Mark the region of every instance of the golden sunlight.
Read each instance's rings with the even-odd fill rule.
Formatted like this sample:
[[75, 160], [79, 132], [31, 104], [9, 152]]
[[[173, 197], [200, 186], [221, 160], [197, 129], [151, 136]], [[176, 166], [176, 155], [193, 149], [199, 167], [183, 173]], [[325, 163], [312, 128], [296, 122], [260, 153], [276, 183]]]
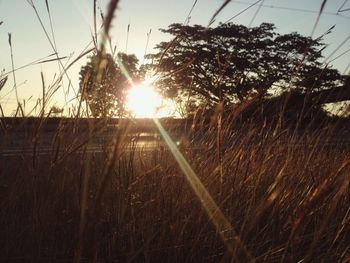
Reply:
[[131, 111], [132, 115], [137, 118], [153, 118], [160, 117], [160, 109], [164, 108], [163, 99], [158, 92], [157, 93], [153, 87], [146, 82], [141, 83], [141, 84], [133, 86], [129, 91], [127, 98], [126, 106], [129, 111]]

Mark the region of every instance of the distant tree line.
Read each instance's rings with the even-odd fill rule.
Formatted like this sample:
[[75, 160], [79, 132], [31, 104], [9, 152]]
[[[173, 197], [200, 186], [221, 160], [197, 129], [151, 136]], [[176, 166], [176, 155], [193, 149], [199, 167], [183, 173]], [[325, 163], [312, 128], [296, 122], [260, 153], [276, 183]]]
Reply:
[[[163, 95], [185, 105], [187, 113], [191, 113], [199, 106], [210, 108], [219, 103], [227, 104], [240, 103], [250, 98], [257, 98], [264, 99], [285, 92], [293, 91], [302, 94], [311, 94], [326, 90], [330, 90], [342, 87], [343, 91], [348, 91], [348, 76], [343, 76], [335, 69], [322, 63], [322, 52], [326, 46], [322, 43], [322, 36], [315, 39], [303, 36], [297, 33], [283, 34], [278, 34], [273, 24], [263, 23], [259, 26], [250, 28], [245, 26], [231, 23], [225, 23], [213, 28], [208, 28], [198, 25], [171, 24], [167, 29], [160, 30], [173, 36], [172, 40], [159, 43], [156, 47], [157, 53], [146, 56], [149, 62], [142, 71], [149, 70], [157, 75], [157, 80], [154, 84]], [[99, 55], [95, 54], [87, 65], [81, 70], [80, 91], [95, 116], [106, 116], [117, 113], [121, 115], [125, 113], [125, 89], [128, 84], [119, 66], [109, 54], [105, 56], [106, 66], [102, 74], [102, 82], [95, 81], [98, 75], [93, 65], [95, 60]], [[123, 63], [132, 78], [138, 79], [142, 78], [134, 55], [119, 54], [119, 61]], [[349, 94], [341, 99], [350, 98]]]
[[80, 87], [79, 91], [83, 100], [87, 102], [93, 116], [98, 117], [125, 116], [126, 112], [125, 106], [127, 91], [131, 81], [137, 81], [142, 75], [140, 70], [137, 66], [138, 60], [135, 55], [128, 55], [124, 53], [119, 53], [114, 57], [110, 54], [99, 52], [97, 52], [88, 58], [89, 60], [86, 65], [81, 68], [80, 73]]

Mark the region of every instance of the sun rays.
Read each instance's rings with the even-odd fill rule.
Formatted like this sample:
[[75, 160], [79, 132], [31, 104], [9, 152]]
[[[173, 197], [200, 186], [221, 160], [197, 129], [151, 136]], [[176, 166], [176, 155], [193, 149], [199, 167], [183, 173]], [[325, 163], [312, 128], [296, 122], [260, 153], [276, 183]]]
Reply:
[[145, 83], [141, 83], [141, 84], [133, 86], [129, 91], [127, 98], [126, 108], [131, 112], [132, 116], [139, 118], [151, 118], [158, 117], [159, 112], [163, 106], [163, 100], [159, 93], [155, 91], [155, 89], [149, 84]]

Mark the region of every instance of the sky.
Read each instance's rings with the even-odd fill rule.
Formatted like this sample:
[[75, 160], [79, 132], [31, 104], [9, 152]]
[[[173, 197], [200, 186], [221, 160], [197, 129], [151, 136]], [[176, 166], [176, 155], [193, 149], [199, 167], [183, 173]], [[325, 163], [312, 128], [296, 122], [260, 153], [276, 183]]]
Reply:
[[[159, 28], [165, 28], [172, 23], [183, 23], [195, 1], [188, 0], [120, 0], [111, 31], [112, 43], [117, 46], [117, 51], [125, 52], [136, 55], [142, 63], [145, 52], [152, 53], [155, 45], [162, 41], [168, 41], [171, 37], [160, 32]], [[26, 0], [0, 0], [0, 33], [0, 70], [6, 72], [11, 71], [11, 54], [7, 35], [11, 33], [14, 67], [18, 68], [37, 60], [48, 56], [54, 52], [33, 9]], [[51, 31], [45, 0], [33, 0], [44, 26], [52, 42], [54, 37], [59, 56], [68, 58], [62, 60], [63, 64], [71, 62], [91, 44], [91, 33], [93, 29], [93, 0], [48, 0], [52, 21], [53, 35]], [[275, 24], [279, 33], [285, 33], [298, 32], [303, 35], [310, 35], [317, 18], [317, 14], [323, 0], [264, 0], [230, 21], [239, 24], [256, 26], [263, 22], [269, 22]], [[328, 0], [322, 15], [313, 36], [317, 37], [335, 24], [333, 32], [325, 37], [324, 43], [328, 45], [324, 52], [325, 58], [334, 52], [330, 60], [336, 58], [331, 64], [343, 74], [350, 61], [350, 51], [337, 57], [350, 49], [350, 9], [350, 0]], [[41, 72], [47, 87], [51, 84], [60, 71], [57, 61], [43, 64], [32, 65], [16, 71], [16, 79], [18, 95], [20, 101], [26, 100], [25, 111], [27, 115], [42, 95], [42, 85]], [[63, 87], [50, 99], [50, 105], [61, 107], [65, 106], [66, 112], [76, 104], [75, 95], [79, 88], [79, 69], [87, 62], [85, 57], [69, 69], [63, 83]], [[222, 4], [224, 0], [198, 0], [190, 16], [190, 24], [200, 24], [206, 26], [215, 12]], [[0, 93], [0, 103], [6, 115], [13, 114], [17, 105], [12, 73]], [[232, 0], [218, 16], [213, 26], [230, 19], [256, 1], [250, 0]], [[108, 0], [98, 0], [98, 7], [104, 13], [107, 7]], [[261, 2], [263, 6], [253, 21], [251, 21]], [[149, 41], [146, 51], [147, 34], [151, 29]], [[127, 28], [130, 23], [129, 37], [127, 42]], [[337, 49], [345, 40], [345, 43]]]

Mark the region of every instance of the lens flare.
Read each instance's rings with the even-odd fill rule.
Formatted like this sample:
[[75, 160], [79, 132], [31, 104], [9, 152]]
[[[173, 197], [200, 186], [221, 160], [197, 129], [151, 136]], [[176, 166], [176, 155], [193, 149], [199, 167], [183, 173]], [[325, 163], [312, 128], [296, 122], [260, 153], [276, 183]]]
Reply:
[[155, 124], [172, 154], [179, 165], [180, 168], [184, 174], [189, 184], [197, 196], [201, 203], [203, 207], [206, 211], [210, 219], [216, 228], [221, 237], [225, 244], [231, 257], [236, 259], [237, 262], [238, 260], [236, 257], [236, 250], [242, 252], [246, 262], [253, 262], [253, 257], [241, 240], [238, 234], [223, 213], [210, 194], [200, 180], [190, 165], [182, 154], [179, 150], [174, 142], [170, 137], [161, 124], [158, 119], [154, 119]]
[[134, 86], [131, 88], [128, 94], [126, 108], [131, 112], [134, 117], [141, 118], [153, 118], [158, 116], [159, 111], [162, 107], [162, 97], [155, 90], [151, 85], [146, 83], [142, 83], [142, 84]]
[[[149, 83], [149, 81], [145, 81], [142, 85], [133, 86], [128, 95], [127, 106], [136, 116], [145, 116], [153, 118], [155, 124], [168, 147], [186, 178], [189, 184], [195, 193], [216, 229], [226, 246], [231, 257], [237, 261], [236, 254], [237, 250], [242, 253], [247, 261], [252, 262], [254, 257], [241, 240], [238, 234], [209, 193], [185, 158], [181, 153], [174, 142], [170, 137], [159, 121], [156, 117], [157, 107], [162, 105], [160, 96]], [[123, 70], [124, 74], [129, 77], [128, 71]]]

